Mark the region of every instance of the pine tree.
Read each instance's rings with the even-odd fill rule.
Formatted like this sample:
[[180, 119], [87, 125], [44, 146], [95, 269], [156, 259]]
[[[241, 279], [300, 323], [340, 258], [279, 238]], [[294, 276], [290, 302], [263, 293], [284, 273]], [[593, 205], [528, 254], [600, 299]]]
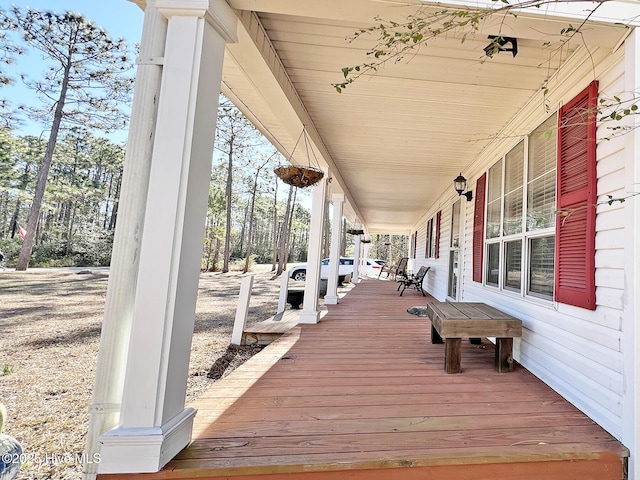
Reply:
[[126, 119], [120, 107], [128, 102], [133, 80], [127, 73], [131, 68], [127, 45], [123, 39], [113, 41], [104, 30], [82, 16], [71, 12], [57, 13], [13, 7], [10, 14], [4, 16], [4, 20], [11, 29], [22, 34], [24, 42], [30, 47], [44, 54], [47, 62], [47, 69], [41, 80], [25, 80], [26, 85], [31, 88], [42, 102], [40, 108], [24, 108], [30, 117], [50, 127], [46, 151], [39, 167], [38, 177], [26, 229], [26, 233], [16, 267], [17, 271], [27, 269], [33, 245], [49, 171], [60, 130], [65, 125], [81, 125], [85, 127], [107, 131], [124, 125]]

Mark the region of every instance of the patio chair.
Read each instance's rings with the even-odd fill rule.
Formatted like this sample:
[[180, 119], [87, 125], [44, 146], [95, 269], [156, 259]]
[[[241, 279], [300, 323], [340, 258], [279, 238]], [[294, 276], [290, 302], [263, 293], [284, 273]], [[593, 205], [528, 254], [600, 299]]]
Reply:
[[395, 277], [397, 269], [397, 265], [384, 265], [380, 270], [378, 277], [379, 279], [383, 273], [386, 273], [386, 278], [388, 278], [392, 275]]
[[426, 266], [422, 266], [415, 275], [411, 275], [404, 278], [405, 279], [398, 280], [399, 284], [397, 291], [400, 291], [400, 296], [402, 296], [406, 288], [413, 287], [417, 290], [422, 293], [423, 296], [426, 296], [422, 287], [423, 280], [430, 267]]
[[405, 279], [409, 276], [407, 271], [408, 261], [408, 257], [404, 257], [399, 260], [399, 262], [394, 273], [394, 278], [396, 281], [400, 281], [401, 279]]

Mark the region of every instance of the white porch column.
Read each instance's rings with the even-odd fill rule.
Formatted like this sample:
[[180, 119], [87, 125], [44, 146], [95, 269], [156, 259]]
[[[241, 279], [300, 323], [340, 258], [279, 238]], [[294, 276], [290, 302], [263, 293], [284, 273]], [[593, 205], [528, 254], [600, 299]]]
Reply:
[[99, 473], [156, 472], [190, 442], [194, 410], [184, 406], [207, 204], [213, 145], [225, 43], [234, 39], [236, 16], [224, 0], [156, 0], [156, 7], [168, 20], [161, 89], [158, 101], [158, 110], [144, 227], [139, 255], [140, 259], [119, 426], [105, 433], [100, 439], [103, 445]]
[[326, 177], [313, 187], [312, 203], [306, 276], [304, 294], [303, 310], [299, 313], [299, 323], [310, 324], [318, 323], [320, 316], [320, 312], [318, 308], [319, 302], [318, 298], [319, 294], [320, 267], [323, 230], [325, 215]]
[[[367, 260], [370, 256], [370, 250], [372, 246], [372, 244], [371, 243], [367, 243], [363, 245], [362, 252], [362, 258], [361, 262], [362, 262], [361, 266], [363, 271], [363, 276], [366, 277], [368, 276], [367, 264]], [[367, 239], [371, 241], [370, 236]]]
[[[640, 408], [637, 403], [640, 396], [640, 329], [636, 320], [640, 312], [640, 251], [637, 247], [637, 240], [640, 236], [640, 196], [635, 196], [624, 204], [627, 217], [625, 223], [628, 227], [630, 233], [625, 235], [625, 257], [628, 261], [625, 268], [625, 289], [630, 293], [624, 295], [626, 311], [623, 318], [624, 342], [622, 346], [624, 357], [624, 368], [626, 380], [626, 390], [623, 400], [623, 442], [630, 451], [628, 475], [629, 480], [640, 480], [640, 461], [638, 454], [640, 447]], [[640, 183], [640, 118], [635, 114], [626, 119], [629, 130], [625, 134], [625, 176], [627, 180], [625, 191], [629, 193], [638, 191]], [[625, 86], [624, 91], [631, 97], [640, 90], [640, 32], [636, 28], [625, 41]]]
[[333, 193], [332, 198], [333, 209], [332, 224], [332, 231], [330, 251], [330, 257], [328, 277], [327, 290], [324, 300], [325, 304], [338, 304], [337, 288], [339, 272], [340, 249], [342, 226], [343, 207], [345, 198], [344, 194]]
[[[357, 284], [359, 283], [359, 273], [361, 250], [361, 235], [357, 235], [355, 239], [354, 252], [354, 262], [352, 279], [352, 283]], [[362, 229], [362, 225], [359, 223], [355, 223], [354, 228], [358, 230]]]
[[[141, 233], [143, 229], [157, 109], [156, 99], [160, 90], [167, 21], [154, 6], [155, 0], [147, 0], [137, 70], [135, 88], [125, 160], [117, 223], [113, 246], [108, 288], [101, 334], [92, 404], [89, 408], [90, 416], [87, 438], [85, 459], [92, 460], [100, 451], [99, 436], [118, 424], [124, 377], [138, 270]], [[99, 464], [88, 460], [84, 467], [84, 479], [95, 478]]]

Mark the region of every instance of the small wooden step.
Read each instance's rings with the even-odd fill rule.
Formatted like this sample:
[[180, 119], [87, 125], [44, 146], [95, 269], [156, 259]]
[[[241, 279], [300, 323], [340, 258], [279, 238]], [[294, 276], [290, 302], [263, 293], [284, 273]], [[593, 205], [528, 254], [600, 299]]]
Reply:
[[298, 325], [298, 321], [300, 310], [292, 309], [283, 311], [282, 314], [277, 314], [270, 318], [246, 328], [243, 333], [242, 340], [242, 345], [267, 345], [277, 339], [292, 328]]

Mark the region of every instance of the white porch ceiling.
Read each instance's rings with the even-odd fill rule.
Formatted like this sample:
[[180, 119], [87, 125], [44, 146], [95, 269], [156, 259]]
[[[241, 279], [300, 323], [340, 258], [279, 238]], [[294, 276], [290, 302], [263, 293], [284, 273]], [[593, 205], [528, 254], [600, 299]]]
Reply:
[[[482, 63], [483, 48], [489, 43], [486, 35], [499, 33], [497, 19], [484, 25], [481, 32], [463, 42], [454, 35], [437, 38], [402, 62], [384, 67], [375, 74], [359, 78], [339, 95], [330, 84], [342, 81], [341, 68], [366, 61], [365, 52], [376, 42], [374, 37], [351, 43], [344, 39], [358, 29], [373, 24], [376, 15], [388, 20], [401, 21], [408, 15], [416, 12], [417, 1], [377, 0], [229, 0], [240, 16], [239, 42], [228, 46], [223, 77], [223, 90], [283, 153], [290, 152], [304, 123], [322, 159], [322, 166], [331, 169], [335, 182], [332, 187], [345, 193], [349, 204], [346, 211], [351, 220], [357, 216], [370, 233], [407, 233], [443, 192], [453, 192], [452, 181], [460, 171], [465, 172], [496, 135], [500, 133], [514, 115], [536, 96], [543, 83], [576, 48], [586, 48], [576, 40], [550, 59], [550, 51], [541, 44], [571, 23], [565, 19], [523, 15], [507, 19], [501, 32], [518, 38], [518, 55], [514, 58], [506, 51]], [[613, 49], [626, 35], [625, 29], [609, 24], [594, 24], [585, 29], [584, 41], [591, 48]], [[297, 157], [296, 162], [306, 163], [308, 159]]]

